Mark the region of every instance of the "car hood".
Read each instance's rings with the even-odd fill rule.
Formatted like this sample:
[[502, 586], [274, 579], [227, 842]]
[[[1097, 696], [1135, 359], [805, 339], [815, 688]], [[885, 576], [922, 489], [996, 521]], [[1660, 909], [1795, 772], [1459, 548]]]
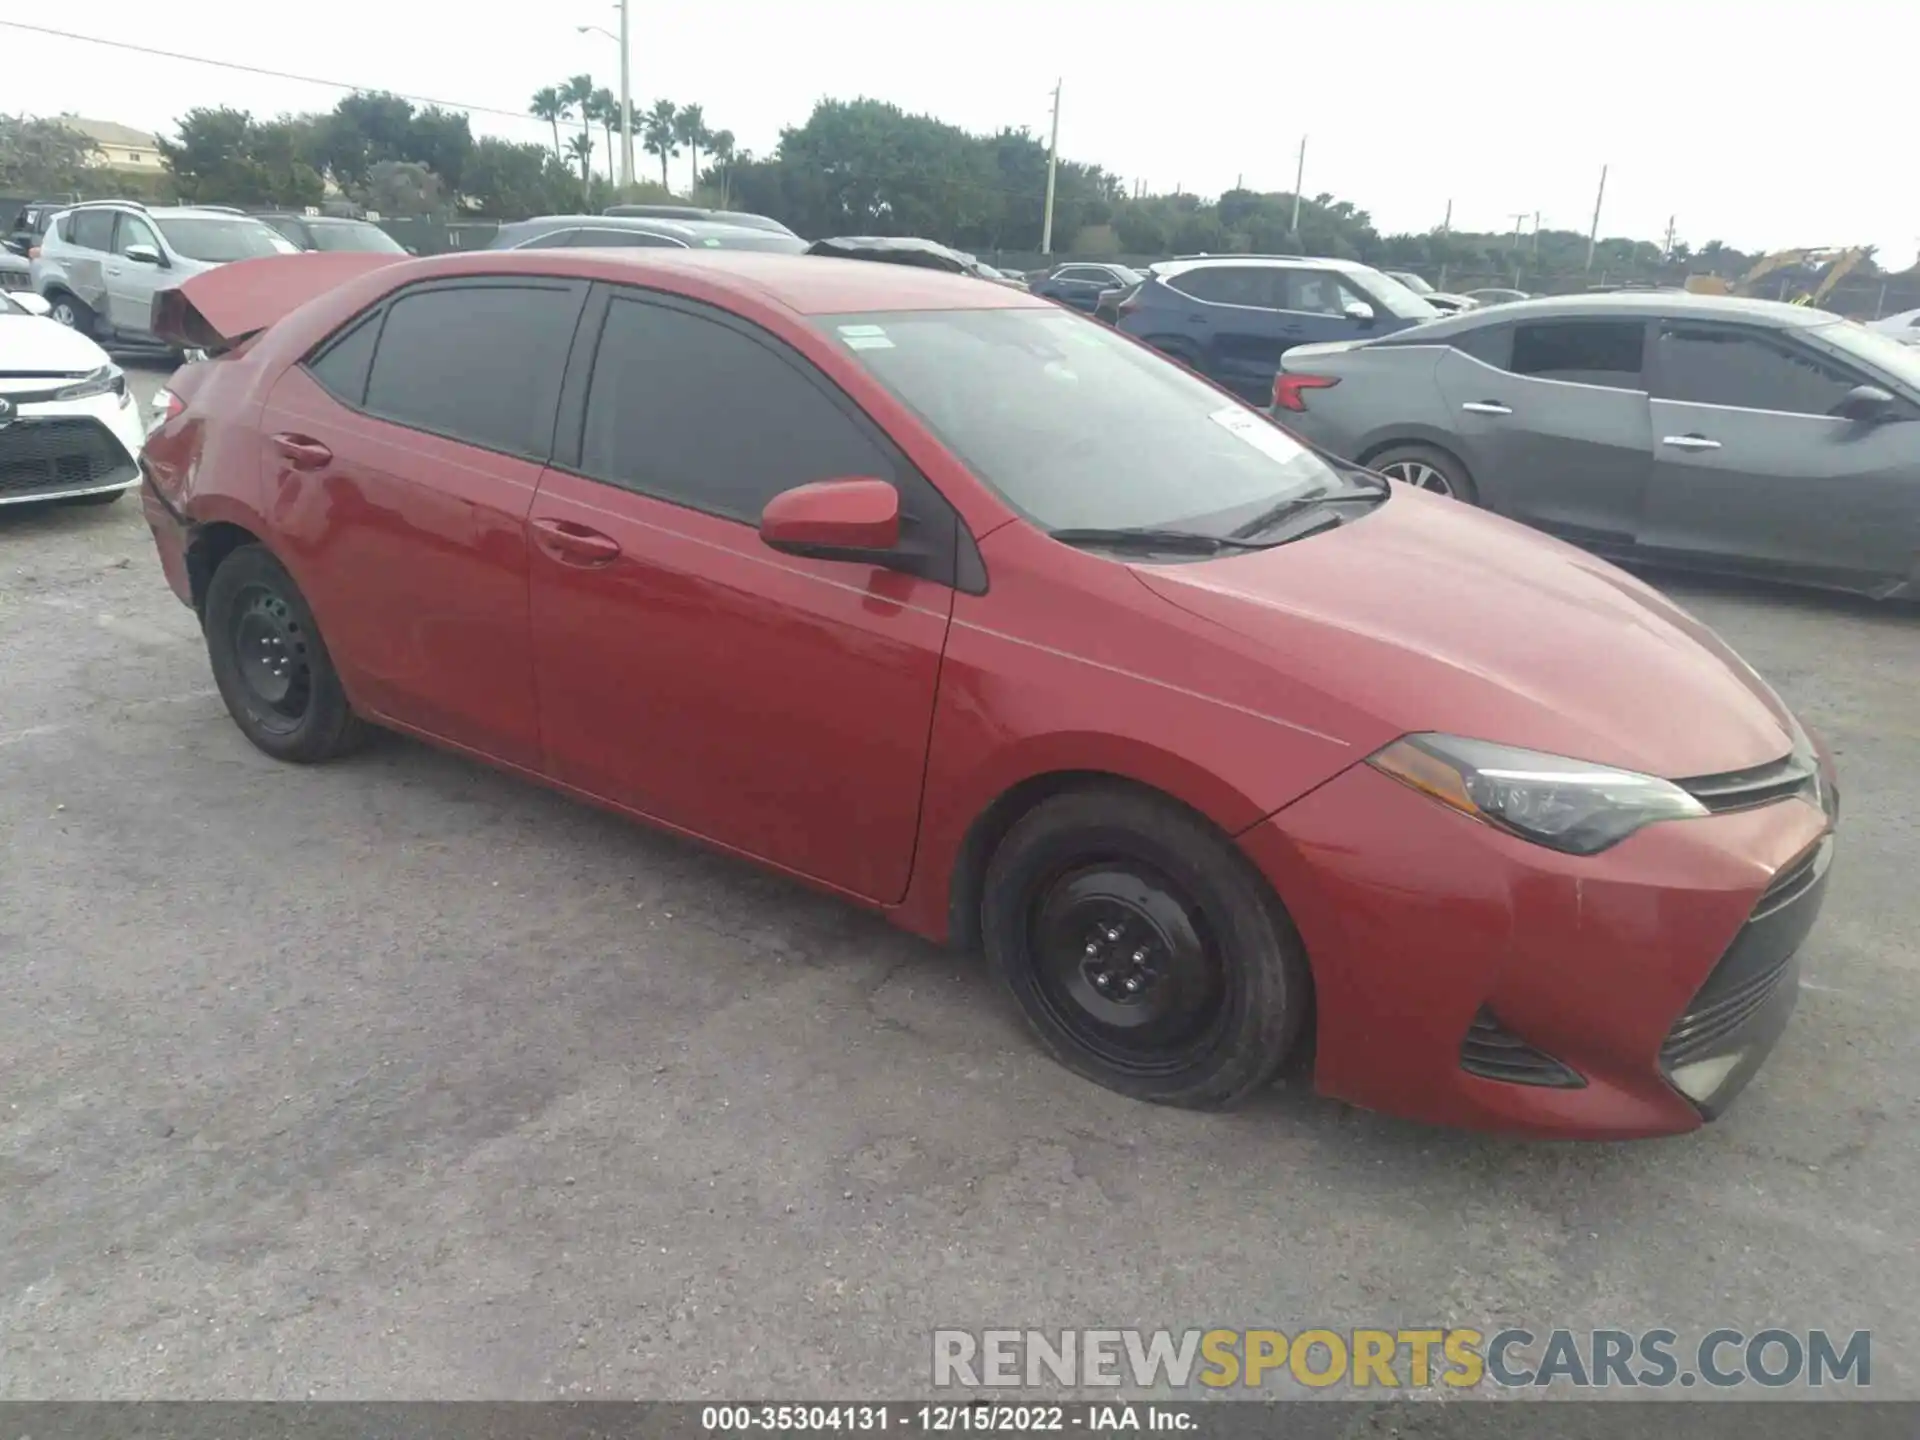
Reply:
[[1396, 486], [1389, 500], [1353, 523], [1264, 551], [1191, 565], [1134, 567], [1140, 581], [1166, 601], [1252, 641], [1291, 677], [1359, 709], [1398, 734], [1438, 730], [1679, 779], [1746, 768], [1778, 760], [1792, 748], [1796, 723], [1767, 684], [1708, 628], [1642, 582], [1584, 552], [1455, 501]]
[[[83, 375], [110, 363], [110, 356], [91, 339], [48, 318], [26, 315], [0, 315], [0, 388], [45, 388], [45, 375]], [[20, 381], [18, 386], [8, 378], [21, 372], [39, 372], [34, 376]]]
[[411, 257], [380, 252], [297, 252], [220, 264], [192, 275], [176, 286], [154, 294], [151, 329], [157, 339], [185, 347], [224, 349], [267, 327], [324, 292], [381, 266], [405, 262]]

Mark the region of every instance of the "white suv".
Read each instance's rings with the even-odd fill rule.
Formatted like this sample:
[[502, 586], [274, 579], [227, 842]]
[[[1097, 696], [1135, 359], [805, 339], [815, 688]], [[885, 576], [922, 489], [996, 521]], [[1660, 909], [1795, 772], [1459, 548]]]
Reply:
[[150, 318], [155, 292], [179, 285], [186, 278], [228, 262], [298, 251], [298, 247], [262, 221], [227, 207], [148, 207], [128, 200], [81, 203], [57, 215], [41, 241], [31, 267], [33, 288], [49, 302], [53, 320], [100, 340], [152, 344]]

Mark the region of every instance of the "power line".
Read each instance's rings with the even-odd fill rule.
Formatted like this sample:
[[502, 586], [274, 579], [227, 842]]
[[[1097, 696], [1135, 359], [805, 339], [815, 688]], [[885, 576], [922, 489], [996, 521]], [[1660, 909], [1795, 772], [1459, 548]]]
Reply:
[[446, 100], [371, 86], [298, 74], [235, 62], [210, 59], [119, 40], [82, 34], [0, 18], [2, 27], [163, 58], [255, 75], [353, 92], [390, 94], [419, 104], [513, 119], [528, 123], [545, 123], [524, 112]]

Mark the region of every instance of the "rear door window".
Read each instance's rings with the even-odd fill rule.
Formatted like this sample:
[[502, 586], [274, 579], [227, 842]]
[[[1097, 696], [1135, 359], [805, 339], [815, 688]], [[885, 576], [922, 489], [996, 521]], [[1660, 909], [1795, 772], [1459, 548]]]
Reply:
[[1658, 343], [1659, 398], [1682, 402], [1814, 416], [1830, 416], [1849, 390], [1862, 382], [1859, 378], [1768, 334], [1744, 329], [1669, 323], [1662, 327]]
[[369, 372], [363, 408], [379, 418], [482, 448], [543, 462], [550, 454], [559, 386], [586, 289], [584, 282], [530, 281], [443, 284], [403, 294], [390, 302]]
[[1508, 326], [1489, 326], [1463, 332], [1450, 337], [1447, 343], [1453, 348], [1487, 365], [1504, 370], [1510, 367], [1513, 344], [1513, 328]]
[[1211, 303], [1266, 309], [1277, 308], [1272, 270], [1250, 266], [1219, 265], [1202, 267], [1173, 276], [1165, 283], [1188, 296]]
[[568, 232], [572, 237], [569, 243], [576, 248], [612, 247], [617, 248], [687, 248], [677, 240], [646, 231], [609, 228], [585, 228]]
[[1631, 390], [1644, 390], [1643, 371], [1646, 325], [1642, 320], [1563, 320], [1514, 325], [1509, 369], [1515, 374], [1571, 383]]
[[1279, 308], [1297, 312], [1325, 315], [1343, 315], [1346, 304], [1363, 303], [1362, 298], [1332, 273], [1300, 269], [1270, 271], [1282, 284]]
[[66, 238], [78, 247], [105, 252], [110, 250], [116, 211], [102, 209], [76, 210], [69, 219]]

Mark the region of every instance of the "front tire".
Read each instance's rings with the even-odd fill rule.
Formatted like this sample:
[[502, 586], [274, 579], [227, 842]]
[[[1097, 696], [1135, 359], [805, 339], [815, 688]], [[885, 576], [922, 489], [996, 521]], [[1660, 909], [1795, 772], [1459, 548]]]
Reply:
[[233, 550], [215, 571], [207, 591], [204, 628], [216, 684], [235, 723], [256, 747], [277, 759], [298, 763], [321, 763], [349, 752], [365, 740], [366, 725], [353, 713], [313, 615], [291, 576], [264, 547], [253, 543]]
[[1453, 456], [1435, 447], [1416, 444], [1391, 446], [1371, 458], [1367, 465], [1374, 471], [1414, 488], [1456, 499], [1468, 504], [1477, 504], [1477, 489], [1465, 466]]
[[1265, 881], [1225, 837], [1183, 807], [1143, 792], [1105, 787], [1062, 794], [1041, 803], [1014, 825], [995, 852], [986, 875], [981, 926], [988, 958], [1042, 1044], [1066, 1067], [1099, 1084], [1143, 1101], [1198, 1109], [1225, 1109], [1269, 1083], [1298, 1046], [1306, 1028], [1311, 986], [1303, 945]]

